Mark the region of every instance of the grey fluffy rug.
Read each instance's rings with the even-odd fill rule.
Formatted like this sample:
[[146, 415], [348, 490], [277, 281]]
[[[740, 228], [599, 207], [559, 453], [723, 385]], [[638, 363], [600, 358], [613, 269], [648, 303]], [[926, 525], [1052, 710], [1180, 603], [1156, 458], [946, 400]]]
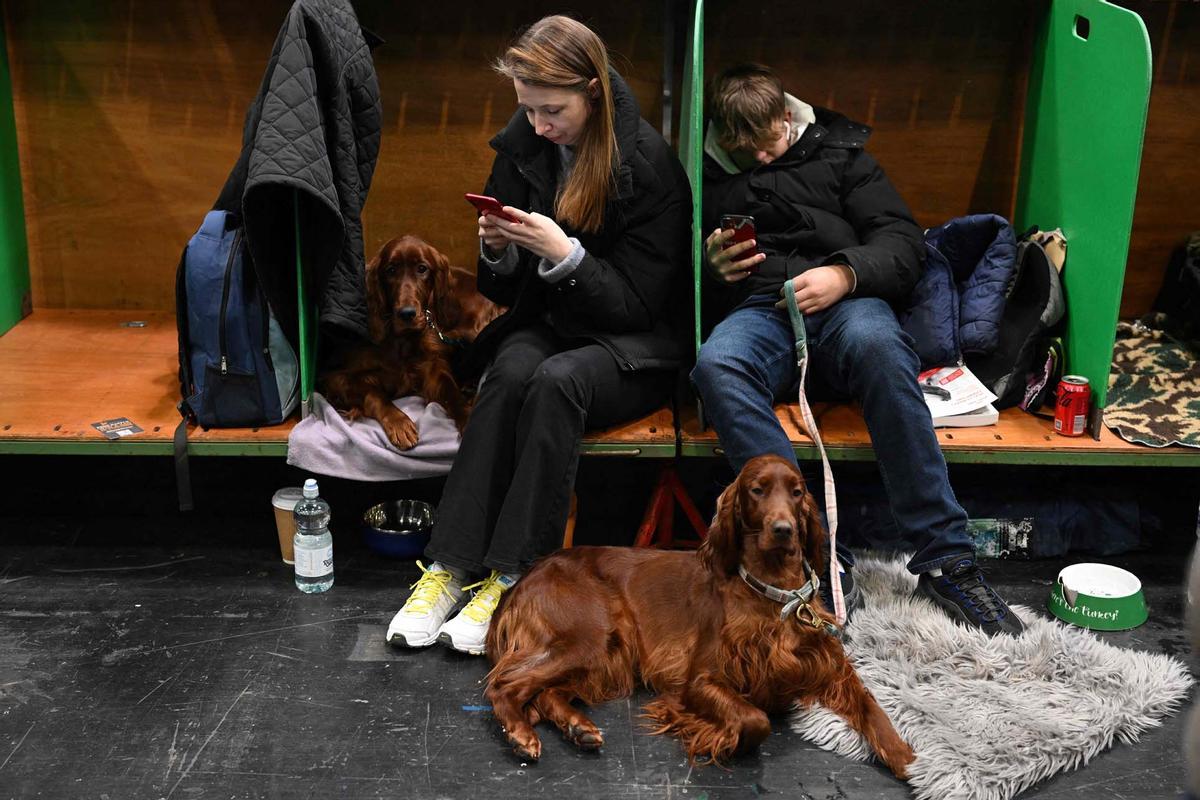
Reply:
[[[927, 601], [910, 598], [917, 579], [905, 569], [904, 562], [863, 557], [854, 570], [866, 605], [857, 611], [850, 626], [847, 649], [862, 678], [918, 756], [911, 768], [910, 784], [915, 796], [932, 800], [1004, 800], [1061, 771], [1079, 768], [1116, 741], [1131, 742], [1180, 706], [1192, 682], [1185, 665], [1176, 658], [1121, 649], [1102, 642], [1092, 634], [1021, 606], [1014, 607], [1028, 628], [1021, 637], [991, 637], [957, 625]], [[792, 729], [824, 749], [860, 759], [871, 757], [866, 742], [837, 716], [818, 706], [793, 714]]]

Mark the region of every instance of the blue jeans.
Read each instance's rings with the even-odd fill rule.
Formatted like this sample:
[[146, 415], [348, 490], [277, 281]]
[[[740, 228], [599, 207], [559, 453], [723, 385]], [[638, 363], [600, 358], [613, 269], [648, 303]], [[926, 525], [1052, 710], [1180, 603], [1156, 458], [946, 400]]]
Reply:
[[[879, 298], [846, 298], [826, 310], [805, 317], [809, 354], [807, 393], [811, 396], [848, 397], [860, 402], [894, 519], [905, 545], [916, 549], [907, 569], [917, 574], [974, 552], [973, 541], [966, 532], [966, 514], [954, 496], [925, 401], [915, 378], [920, 368], [909, 337], [902, 332], [890, 306]], [[777, 454], [795, 462], [795, 453], [772, 408], [781, 399], [795, 400], [798, 378], [792, 329], [786, 310], [773, 308], [778, 296], [753, 295], [716, 326], [701, 349], [691, 378], [702, 399], [705, 417], [715, 429], [733, 469], [738, 472], [749, 459], [762, 454]]]

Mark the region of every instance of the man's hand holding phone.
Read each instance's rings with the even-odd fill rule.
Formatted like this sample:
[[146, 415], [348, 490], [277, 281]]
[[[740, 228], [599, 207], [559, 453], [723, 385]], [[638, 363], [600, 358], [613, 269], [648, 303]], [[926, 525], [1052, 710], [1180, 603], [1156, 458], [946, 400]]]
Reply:
[[756, 240], [751, 238], [731, 244], [737, 232], [734, 228], [715, 229], [707, 238], [705, 244], [706, 261], [710, 274], [716, 279], [726, 283], [733, 283], [743, 280], [756, 271], [767, 256], [758, 252]]

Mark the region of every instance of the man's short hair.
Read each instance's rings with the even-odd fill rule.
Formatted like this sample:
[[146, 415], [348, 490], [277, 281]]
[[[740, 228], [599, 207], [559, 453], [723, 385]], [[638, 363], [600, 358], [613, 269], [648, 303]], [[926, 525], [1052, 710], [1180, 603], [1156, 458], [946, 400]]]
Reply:
[[774, 126], [785, 117], [786, 109], [781, 79], [768, 67], [753, 62], [730, 67], [718, 75], [711, 88], [709, 106], [718, 144], [726, 150], [756, 150], [779, 135]]

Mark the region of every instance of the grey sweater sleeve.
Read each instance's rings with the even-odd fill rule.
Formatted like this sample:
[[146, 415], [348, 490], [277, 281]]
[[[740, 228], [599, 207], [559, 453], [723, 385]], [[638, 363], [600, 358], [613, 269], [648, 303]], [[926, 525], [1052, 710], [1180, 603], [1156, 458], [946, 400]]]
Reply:
[[573, 246], [571, 251], [559, 264], [553, 264], [543, 257], [538, 264], [538, 275], [547, 282], [552, 284], [557, 283], [575, 272], [586, 252], [579, 241], [573, 237], [568, 237]]
[[518, 255], [516, 246], [511, 242], [497, 259], [492, 258], [481, 238], [480, 243], [480, 257], [495, 273], [503, 275], [510, 275], [514, 272], [518, 262]]

